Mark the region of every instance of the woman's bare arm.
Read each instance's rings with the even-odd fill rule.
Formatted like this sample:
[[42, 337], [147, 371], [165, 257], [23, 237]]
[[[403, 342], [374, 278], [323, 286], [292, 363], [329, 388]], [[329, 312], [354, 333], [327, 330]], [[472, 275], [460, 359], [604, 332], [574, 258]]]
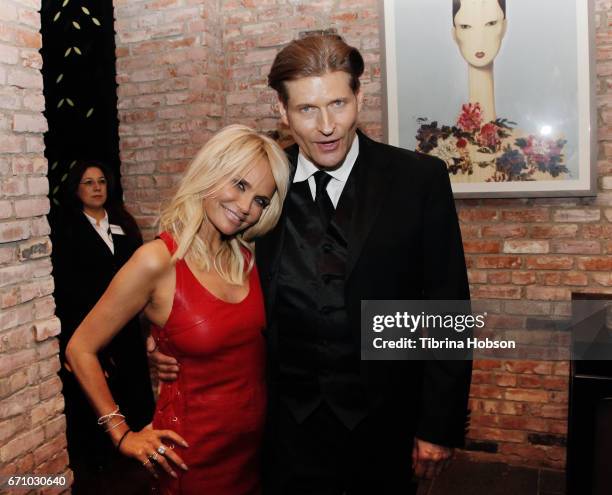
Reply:
[[[66, 351], [67, 360], [95, 410], [99, 416], [109, 414], [117, 408], [107, 383], [97, 355], [128, 322], [150, 303], [159, 281], [172, 269], [171, 258], [162, 241], [154, 241], [139, 248], [117, 274], [101, 298], [77, 329], [68, 344]], [[138, 459], [144, 464], [162, 443], [162, 437], [169, 438], [177, 443], [185, 444], [184, 440], [176, 433], [165, 430], [157, 431], [149, 428], [137, 433], [128, 433], [121, 445], [122, 452]], [[120, 417], [114, 417], [106, 426], [115, 446], [129, 429]], [[179, 465], [184, 465], [181, 459], [171, 450], [165, 455]], [[159, 456], [157, 462], [172, 473], [163, 456]]]

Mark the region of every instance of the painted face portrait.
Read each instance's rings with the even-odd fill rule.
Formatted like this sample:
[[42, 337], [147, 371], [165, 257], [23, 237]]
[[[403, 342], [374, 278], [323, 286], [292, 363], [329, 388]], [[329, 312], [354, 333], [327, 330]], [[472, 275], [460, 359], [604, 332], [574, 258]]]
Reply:
[[453, 37], [458, 46], [462, 56], [469, 64], [475, 67], [485, 67], [492, 63], [499, 51], [506, 31], [507, 24], [504, 13], [497, 0], [462, 0], [460, 8], [454, 18]]

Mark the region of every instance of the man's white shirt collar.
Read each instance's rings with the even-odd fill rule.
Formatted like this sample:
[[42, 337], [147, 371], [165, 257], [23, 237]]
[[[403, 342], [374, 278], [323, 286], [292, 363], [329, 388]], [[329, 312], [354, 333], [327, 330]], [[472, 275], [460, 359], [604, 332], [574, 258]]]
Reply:
[[[334, 206], [337, 207], [340, 196], [359, 154], [359, 139], [356, 133], [350, 149], [342, 165], [336, 169], [332, 170], [323, 169], [332, 177], [326, 189]], [[316, 187], [313, 175], [320, 169], [304, 156], [301, 150], [299, 151], [296, 170], [293, 181], [295, 183], [307, 180], [314, 200], [316, 192]]]

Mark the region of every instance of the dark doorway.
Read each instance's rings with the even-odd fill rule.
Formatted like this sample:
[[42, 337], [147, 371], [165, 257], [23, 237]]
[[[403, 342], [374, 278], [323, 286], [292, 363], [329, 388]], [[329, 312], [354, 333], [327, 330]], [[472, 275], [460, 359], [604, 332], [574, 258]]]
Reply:
[[111, 0], [98, 0], [86, 3], [76, 0], [42, 0], [41, 16], [42, 48], [45, 109], [49, 130], [45, 135], [45, 155], [49, 164], [50, 199], [53, 211], [61, 202], [62, 184], [71, 165], [77, 159], [95, 159], [104, 161], [112, 168], [119, 189], [117, 197], [122, 197], [119, 178], [119, 162], [117, 104], [113, 5]]

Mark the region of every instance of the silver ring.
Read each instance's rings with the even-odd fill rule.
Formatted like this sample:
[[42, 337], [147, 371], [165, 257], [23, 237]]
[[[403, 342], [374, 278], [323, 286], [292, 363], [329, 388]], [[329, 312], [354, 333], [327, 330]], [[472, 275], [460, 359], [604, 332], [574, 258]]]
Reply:
[[154, 453], [148, 456], [150, 460], [155, 462], [157, 460], [158, 454], [159, 453], [155, 452]]
[[163, 456], [164, 454], [165, 456], [166, 448], [163, 444], [159, 446], [157, 450], [158, 453]]

